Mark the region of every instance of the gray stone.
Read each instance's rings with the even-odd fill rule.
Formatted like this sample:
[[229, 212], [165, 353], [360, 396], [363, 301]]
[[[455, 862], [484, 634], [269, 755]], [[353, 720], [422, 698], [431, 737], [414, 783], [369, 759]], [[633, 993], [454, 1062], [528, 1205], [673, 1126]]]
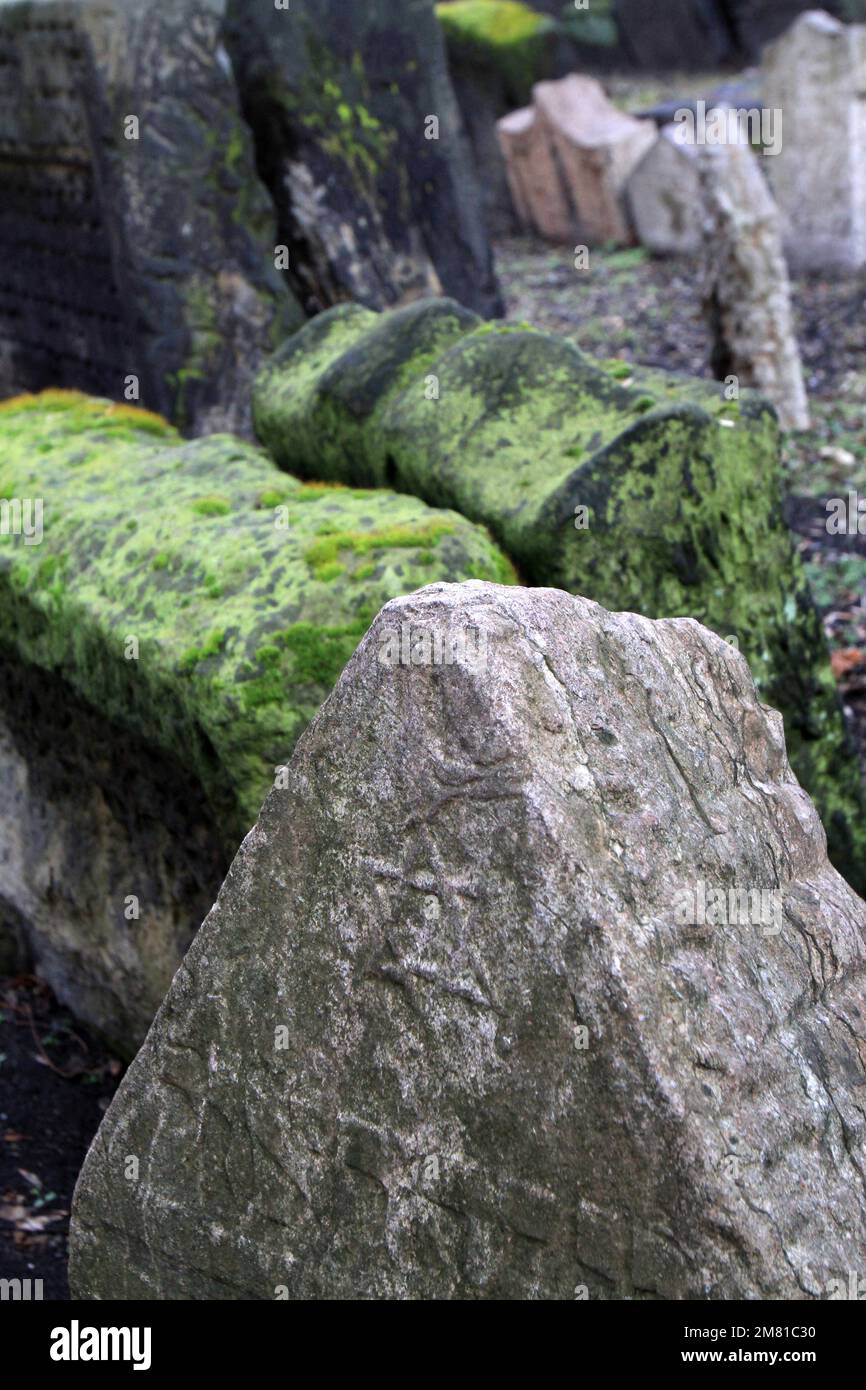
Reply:
[[[0, 19], [0, 396], [47, 387], [74, 387], [117, 399], [136, 399], [193, 433], [249, 429], [249, 384], [257, 362], [304, 318], [274, 266], [275, 237], [270, 202], [256, 175], [253, 153], [219, 35], [221, 0], [59, 0], [3, 6]], [[138, 377], [138, 396], [130, 395], [129, 377]]]
[[658, 139], [647, 152], [632, 172], [626, 186], [626, 198], [638, 240], [656, 255], [696, 254], [702, 243], [706, 213], [698, 166], [699, 156], [696, 146], [677, 140], [674, 125], [663, 127]]
[[768, 176], [781, 214], [788, 264], [798, 270], [820, 272], [829, 269], [853, 270], [866, 265], [866, 189], [862, 174], [866, 153], [866, 26], [847, 27], [821, 10], [805, 13], [783, 36], [766, 49], [764, 60], [764, 90], [767, 107], [784, 112], [782, 152], [766, 160]]
[[821, 1296], [863, 1264], [864, 1232], [862, 982], [866, 952], [866, 907], [828, 864], [821, 824], [787, 764], [780, 716], [759, 703], [744, 659], [692, 619], [653, 621], [561, 593], [475, 584], [431, 586], [384, 608], [292, 757], [288, 787], [271, 792], [95, 1139], [76, 1188], [71, 1233], [71, 1293], [81, 1299], [531, 1298], [802, 1299]]
[[447, 67], [444, 42], [431, 0], [367, 0], [362, 6], [339, 0], [294, 0], [286, 10], [260, 0], [227, 0], [225, 35], [244, 110], [255, 136], [259, 164], [277, 208], [280, 241], [290, 249], [290, 277], [306, 309], [313, 311], [350, 299], [376, 309], [442, 291], [486, 316], [503, 312], [482, 212], [483, 199]]

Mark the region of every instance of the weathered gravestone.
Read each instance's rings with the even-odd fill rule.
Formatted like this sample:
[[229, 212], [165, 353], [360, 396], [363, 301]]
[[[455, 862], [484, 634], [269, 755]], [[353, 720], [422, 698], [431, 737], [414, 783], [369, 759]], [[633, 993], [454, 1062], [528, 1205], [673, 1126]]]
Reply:
[[782, 217], [786, 252], [790, 265], [801, 271], [850, 270], [866, 265], [866, 184], [862, 178], [866, 157], [866, 25], [848, 27], [820, 10], [806, 13], [764, 54], [764, 99], [768, 108], [782, 110], [784, 121], [781, 153], [765, 162], [772, 189]]
[[361, 6], [337, 0], [296, 0], [283, 10], [257, 0], [228, 0], [225, 35], [244, 111], [255, 135], [259, 165], [277, 207], [280, 242], [289, 248], [289, 276], [307, 308], [318, 309], [348, 298], [378, 308], [441, 290], [486, 315], [502, 312], [484, 225], [481, 193], [447, 68], [443, 38], [431, 0], [370, 0]]
[[718, 379], [757, 389], [774, 405], [783, 430], [807, 430], [810, 420], [798, 343], [794, 325], [788, 273], [783, 252], [779, 214], [761, 168], [771, 161], [758, 160], [747, 143], [702, 147], [697, 160], [701, 187], [701, 200], [706, 207], [705, 250], [705, 307], [711, 330], [713, 363]]
[[698, 167], [699, 152], [697, 147], [678, 138], [676, 125], [668, 124], [631, 173], [626, 186], [626, 196], [632, 223], [639, 242], [656, 255], [697, 254], [703, 242], [706, 211]]
[[225, 51], [219, 46], [220, 0], [58, 0], [54, 3], [0, 5], [0, 396], [47, 387], [75, 387], [148, 405], [193, 433], [249, 427], [249, 381], [257, 363], [303, 315], [274, 267], [275, 236], [270, 202], [256, 175], [251, 140], [242, 119]]
[[699, 624], [612, 613], [560, 591], [437, 584], [385, 607], [294, 753], [288, 787], [270, 793], [97, 1135], [78, 1182], [71, 1222], [72, 1297], [101, 1299], [524, 1298], [802, 1299], [820, 1297], [860, 1265], [866, 1232], [863, 1008], [866, 908], [828, 864], [821, 823], [787, 763], [780, 716], [759, 702], [743, 657]]
[[[278, 771], [384, 600], [437, 578], [508, 578], [510, 567], [482, 530], [458, 516], [388, 492], [304, 485], [280, 472], [261, 451], [226, 434], [186, 443], [158, 417], [68, 392], [0, 402], [0, 826], [0, 956], [17, 947], [75, 1013], [131, 1052], [139, 1044], [182, 956]], [[31, 534], [12, 530], [16, 505]]]
[[630, 243], [633, 239], [623, 195], [629, 174], [658, 137], [653, 121], [641, 121], [618, 110], [608, 99], [600, 83], [590, 77], [571, 75], [560, 80], [539, 83], [532, 89], [538, 120], [551, 144], [568, 199], [574, 211], [574, 235], [591, 244]]
[[535, 106], [526, 106], [509, 113], [497, 121], [496, 130], [513, 211], [524, 230], [535, 232], [550, 240], [568, 243], [576, 234], [576, 219], [574, 209], [561, 176], [548, 128], [540, 121]]
[[866, 819], [858, 760], [846, 736], [823, 633], [795, 547], [784, 523], [778, 425], [772, 409], [750, 390], [729, 401], [722, 386], [625, 364], [593, 362], [570, 343], [519, 324], [483, 325], [441, 300], [378, 316], [353, 306], [323, 314], [288, 341], [256, 377], [253, 418], [260, 438], [282, 467], [299, 474], [366, 486], [392, 486], [486, 524], [529, 582], [571, 589], [617, 609], [630, 609], [655, 617], [691, 616], [741, 643], [763, 698], [783, 712], [792, 764], [826, 820], [832, 860], [856, 887], [866, 889]]

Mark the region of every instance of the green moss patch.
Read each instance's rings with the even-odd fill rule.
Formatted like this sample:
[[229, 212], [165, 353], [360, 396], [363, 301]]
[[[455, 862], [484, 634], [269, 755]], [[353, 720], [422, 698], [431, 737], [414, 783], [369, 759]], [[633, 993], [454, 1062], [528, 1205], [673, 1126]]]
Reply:
[[383, 603], [435, 580], [514, 579], [514, 571], [484, 530], [451, 511], [435, 511], [407, 494], [304, 483], [279, 471], [263, 451], [225, 434], [184, 442], [170, 426], [87, 397], [49, 393], [0, 407], [0, 492], [11, 498], [42, 499], [45, 529], [41, 544], [27, 545], [22, 535], [0, 535], [0, 641], [30, 665], [57, 672], [105, 718], [146, 737], [196, 774], [223, 825], [230, 849], [252, 823], [272, 779]]

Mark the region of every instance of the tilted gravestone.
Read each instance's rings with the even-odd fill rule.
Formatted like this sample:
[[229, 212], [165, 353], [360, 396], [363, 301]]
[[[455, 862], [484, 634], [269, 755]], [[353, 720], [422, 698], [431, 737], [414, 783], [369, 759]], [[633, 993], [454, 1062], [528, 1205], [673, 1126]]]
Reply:
[[805, 14], [764, 52], [764, 105], [782, 113], [782, 151], [764, 163], [781, 214], [787, 259], [795, 269], [818, 273], [830, 269], [852, 270], [866, 265], [866, 189], [862, 174], [866, 151], [866, 25], [847, 26], [818, 9]]
[[448, 73], [443, 37], [431, 0], [368, 0], [362, 5], [341, 0], [295, 0], [283, 9], [259, 0], [228, 0], [225, 34], [244, 111], [255, 136], [260, 167], [277, 207], [280, 241], [289, 248], [289, 275], [307, 309], [312, 311], [349, 299], [377, 308], [442, 291], [486, 316], [503, 311], [482, 214], [483, 196]]
[[140, 1044], [176, 968], [278, 771], [384, 600], [437, 578], [507, 578], [511, 568], [479, 526], [392, 492], [305, 485], [281, 473], [259, 449], [225, 434], [188, 442], [152, 414], [68, 392], [51, 392], [0, 404], [0, 958], [20, 952], [73, 1011], [130, 1053]]
[[227, 57], [219, 42], [221, 0], [57, 0], [53, 2], [0, 5], [0, 396], [47, 387], [72, 387], [149, 406], [193, 433], [249, 429], [249, 382], [257, 361], [304, 318], [274, 264], [275, 236], [271, 204], [256, 174], [251, 139], [242, 119]]
[[294, 753], [287, 787], [271, 792], [94, 1141], [77, 1186], [71, 1225], [72, 1297], [105, 1299], [532, 1298], [798, 1299], [825, 1296], [860, 1264], [866, 1230], [863, 1013], [866, 908], [829, 865], [820, 821], [787, 764], [780, 716], [760, 703], [743, 657], [696, 622], [615, 614], [567, 593], [472, 584], [431, 586], [385, 607]]

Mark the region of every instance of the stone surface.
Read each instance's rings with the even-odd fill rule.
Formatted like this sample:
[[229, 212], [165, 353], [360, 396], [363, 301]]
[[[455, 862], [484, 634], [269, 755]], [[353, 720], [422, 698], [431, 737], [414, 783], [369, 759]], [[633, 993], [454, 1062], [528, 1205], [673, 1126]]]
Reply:
[[764, 699], [783, 711], [791, 763], [825, 818], [833, 861], [855, 886], [865, 887], [866, 824], [857, 758], [848, 743], [820, 622], [782, 513], [778, 426], [771, 408], [746, 389], [738, 401], [727, 401], [720, 386], [618, 363], [594, 363], [569, 343], [519, 324], [474, 326], [455, 317], [453, 306], [437, 303], [379, 317], [360, 310], [336, 310], [304, 328], [259, 375], [254, 392], [254, 419], [260, 438], [281, 466], [297, 474], [371, 486], [392, 486], [486, 524], [528, 582], [580, 592], [612, 608], [630, 609], [655, 617], [691, 616], [740, 642]]
[[[273, 265], [274, 230], [270, 202], [256, 175], [252, 147], [219, 38], [221, 5], [212, 0], [59, 0], [55, 3], [24, 3], [0, 7], [0, 396], [47, 387], [76, 387], [123, 400], [130, 376], [138, 377], [138, 400], [193, 433], [249, 429], [249, 380], [257, 363], [303, 316]], [[128, 138], [130, 116], [138, 119], [138, 139]]]
[[532, 92], [540, 124], [548, 130], [567, 195], [575, 212], [575, 235], [586, 244], [630, 243], [633, 239], [624, 206], [623, 194], [628, 175], [657, 138], [655, 123], [630, 117], [612, 105], [597, 80], [572, 74], [558, 81], [537, 83]]
[[759, 160], [746, 144], [702, 148], [697, 159], [703, 201], [706, 208], [706, 306], [711, 328], [715, 374], [722, 381], [735, 377], [741, 386], [755, 387], [774, 405], [783, 429], [807, 429], [811, 423], [791, 302], [790, 284], [783, 250], [779, 215], [761, 168], [771, 160]]
[[[362, 5], [347, 5], [341, 0], [296, 0], [285, 10], [253, 0], [227, 0], [226, 39], [245, 114], [255, 135], [259, 165], [277, 208], [279, 239], [290, 251], [289, 277], [307, 309], [316, 310], [349, 299], [377, 308], [441, 290], [487, 316], [503, 311], [483, 221], [482, 198], [448, 72], [443, 37], [430, 0], [370, 0]], [[438, 138], [430, 138], [429, 117], [438, 119]]]
[[[383, 602], [438, 577], [507, 579], [512, 569], [482, 530], [456, 515], [389, 492], [304, 484], [280, 472], [260, 450], [226, 434], [186, 443], [156, 416], [67, 392], [0, 403], [0, 490], [4, 511], [14, 502], [43, 501], [42, 543], [28, 544], [23, 534], [0, 534], [0, 936], [16, 939], [65, 1003], [128, 1050], [139, 1044], [189, 940], [211, 903], [230, 859], [282, 764]], [[126, 918], [128, 895], [139, 898], [140, 917]]]
[[[788, 767], [780, 717], [759, 702], [743, 658], [693, 621], [654, 622], [553, 591], [439, 584], [386, 606], [294, 754], [287, 789], [271, 792], [95, 1139], [76, 1188], [71, 1229], [71, 1295], [91, 1299], [574, 1299], [810, 1299], [861, 1266], [864, 1235], [862, 983], [866, 954], [866, 908], [828, 864], [820, 821]], [[394, 632], [409, 628], [419, 652], [474, 631], [473, 651], [448, 665], [383, 663]]]
[[639, 242], [655, 254], [696, 254], [702, 245], [706, 212], [698, 168], [699, 154], [696, 146], [676, 140], [674, 125], [663, 126], [658, 138], [631, 173], [625, 190], [632, 222]]
[[534, 106], [520, 108], [501, 118], [496, 126], [499, 145], [504, 163], [507, 182], [515, 214], [525, 230], [533, 231], [550, 240], [566, 243], [574, 237], [576, 228], [575, 213], [560, 174], [548, 128], [539, 119]]
[[797, 270], [817, 272], [835, 268], [849, 270], [866, 265], [866, 187], [862, 175], [866, 152], [866, 26], [847, 27], [821, 11], [809, 11], [764, 53], [764, 92], [767, 105], [784, 113], [783, 143], [780, 155], [766, 161], [772, 189], [781, 214], [786, 253], [790, 264]]

